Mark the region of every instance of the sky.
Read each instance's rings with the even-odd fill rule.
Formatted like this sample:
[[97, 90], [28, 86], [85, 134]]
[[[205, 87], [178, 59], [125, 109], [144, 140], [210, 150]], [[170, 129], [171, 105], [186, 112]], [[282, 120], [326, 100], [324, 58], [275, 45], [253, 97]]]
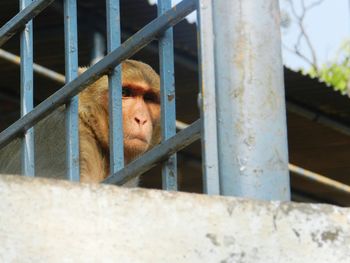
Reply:
[[[335, 58], [337, 51], [342, 43], [347, 39], [350, 39], [350, 0], [324, 0], [321, 5], [319, 5], [307, 13], [305, 20], [305, 28], [310, 38], [312, 44], [316, 52], [318, 60], [320, 65], [328, 62]], [[295, 21], [291, 15], [291, 21], [290, 28], [282, 29], [282, 38], [283, 46], [291, 48], [295, 45], [299, 34], [298, 28]], [[288, 67], [297, 70], [303, 68], [309, 68], [308, 64], [293, 53], [284, 48], [282, 50], [284, 64]], [[279, 0], [281, 9], [291, 14], [289, 6], [286, 0]], [[195, 22], [197, 16], [193, 13], [187, 18], [191, 22]], [[302, 45], [301, 50], [303, 53], [309, 55], [309, 51], [306, 47], [306, 45]], [[296, 5], [298, 11], [300, 12], [300, 4], [301, 0], [292, 0]], [[307, 6], [317, 0], [304, 0]], [[174, 5], [182, 0], [172, 0]], [[154, 4], [158, 0], [148, 0], [149, 2]]]
[[[316, 7], [306, 14], [305, 27], [316, 52], [319, 63], [320, 64], [326, 63], [335, 58], [338, 48], [345, 40], [350, 38], [350, 19], [349, 15], [350, 9], [348, 0], [324, 0], [322, 4]], [[282, 40], [284, 45], [291, 47], [296, 43], [299, 32], [295, 22], [293, 20], [289, 29], [285, 30], [282, 29]], [[304, 68], [308, 68], [307, 64], [295, 55], [284, 48], [283, 51], [283, 57], [285, 65], [294, 69]], [[289, 10], [285, 0], [280, 0], [280, 8], [283, 10]], [[309, 4], [316, 1], [314, 0], [305, 0], [305, 4]], [[307, 54], [309, 53], [304, 44], [302, 51]], [[294, 0], [295, 4], [301, 1], [299, 0]]]

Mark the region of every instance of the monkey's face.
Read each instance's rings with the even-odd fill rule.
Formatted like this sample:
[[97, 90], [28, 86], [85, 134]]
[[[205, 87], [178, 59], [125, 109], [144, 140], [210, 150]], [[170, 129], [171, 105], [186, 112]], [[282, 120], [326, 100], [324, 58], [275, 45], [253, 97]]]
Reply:
[[123, 99], [122, 103], [123, 107], [123, 117], [124, 139], [124, 144], [125, 156], [127, 160], [132, 160], [149, 149], [152, 143], [154, 135], [159, 124], [160, 113], [159, 96], [159, 91], [150, 87], [144, 82], [137, 82], [129, 83], [125, 82], [123, 85]]

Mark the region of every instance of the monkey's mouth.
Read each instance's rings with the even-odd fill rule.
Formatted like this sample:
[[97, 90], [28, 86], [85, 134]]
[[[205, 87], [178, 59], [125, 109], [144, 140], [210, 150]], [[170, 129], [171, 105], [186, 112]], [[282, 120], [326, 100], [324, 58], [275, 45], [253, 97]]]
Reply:
[[132, 136], [128, 136], [128, 138], [126, 138], [127, 140], [132, 141], [141, 141], [142, 143], [149, 144], [148, 140], [143, 136], [141, 135], [136, 135]]
[[128, 153], [134, 155], [134, 157], [135, 157], [144, 152], [148, 149], [150, 145], [146, 139], [142, 136], [131, 136], [127, 138], [124, 143], [124, 148], [127, 154]]

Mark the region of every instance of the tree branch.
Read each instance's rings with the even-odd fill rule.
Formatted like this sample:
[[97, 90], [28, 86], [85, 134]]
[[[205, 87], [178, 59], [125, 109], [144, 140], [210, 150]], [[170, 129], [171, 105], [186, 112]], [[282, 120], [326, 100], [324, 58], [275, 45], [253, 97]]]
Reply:
[[[318, 66], [317, 56], [314, 47], [310, 38], [306, 30], [304, 22], [305, 22], [305, 18], [307, 14], [307, 12], [324, 2], [324, 0], [318, 0], [311, 3], [311, 4], [306, 7], [305, 0], [300, 0], [301, 9], [301, 13], [299, 15], [296, 9], [294, 2], [291, 0], [287, 0], [290, 6], [293, 15], [296, 20], [300, 31], [296, 44], [294, 46], [294, 53], [308, 63], [316, 71], [317, 75], [319, 71]], [[311, 54], [311, 59], [306, 54], [301, 51], [301, 41], [304, 40]], [[288, 51], [291, 51], [291, 48], [287, 48]]]

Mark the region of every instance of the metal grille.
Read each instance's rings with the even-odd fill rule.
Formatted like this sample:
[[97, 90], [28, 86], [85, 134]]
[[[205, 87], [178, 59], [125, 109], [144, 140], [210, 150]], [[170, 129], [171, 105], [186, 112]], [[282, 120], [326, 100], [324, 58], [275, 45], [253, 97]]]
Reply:
[[[37, 1], [21, 0], [21, 11], [5, 25], [0, 30], [0, 41], [1, 45], [22, 29], [21, 33], [21, 84], [22, 106], [22, 118], [1, 133], [0, 138], [0, 146], [2, 147], [9, 143], [15, 137], [23, 135], [23, 175], [34, 176], [34, 131], [31, 127], [61, 105], [66, 103], [67, 169], [67, 179], [74, 181], [79, 181], [79, 164], [78, 107], [77, 94], [86, 87], [114, 67], [109, 79], [111, 128], [110, 137], [110, 159], [111, 175], [104, 182], [120, 184], [151, 167], [157, 162], [164, 159], [163, 172], [163, 188], [169, 190], [177, 190], [176, 161], [175, 151], [186, 146], [193, 141], [199, 138], [200, 129], [198, 123], [174, 137], [176, 131], [175, 120], [175, 96], [172, 27], [197, 7], [195, 1], [188, 0], [182, 2], [171, 10], [171, 1], [159, 1], [159, 17], [141, 30], [120, 46], [119, 1], [113, 0], [106, 0], [107, 18], [107, 43], [108, 55], [99, 62], [78, 77], [77, 13], [76, 0], [64, 0], [66, 77], [66, 85], [46, 100], [33, 109], [33, 62], [32, 19], [54, 1], [36, 0]], [[124, 168], [124, 155], [122, 146], [123, 140], [122, 126], [121, 95], [121, 74], [119, 64], [158, 36], [160, 48], [161, 82], [162, 133], [163, 143], [145, 155], [141, 162], [137, 161]], [[169, 96], [174, 99], [168, 100]]]

